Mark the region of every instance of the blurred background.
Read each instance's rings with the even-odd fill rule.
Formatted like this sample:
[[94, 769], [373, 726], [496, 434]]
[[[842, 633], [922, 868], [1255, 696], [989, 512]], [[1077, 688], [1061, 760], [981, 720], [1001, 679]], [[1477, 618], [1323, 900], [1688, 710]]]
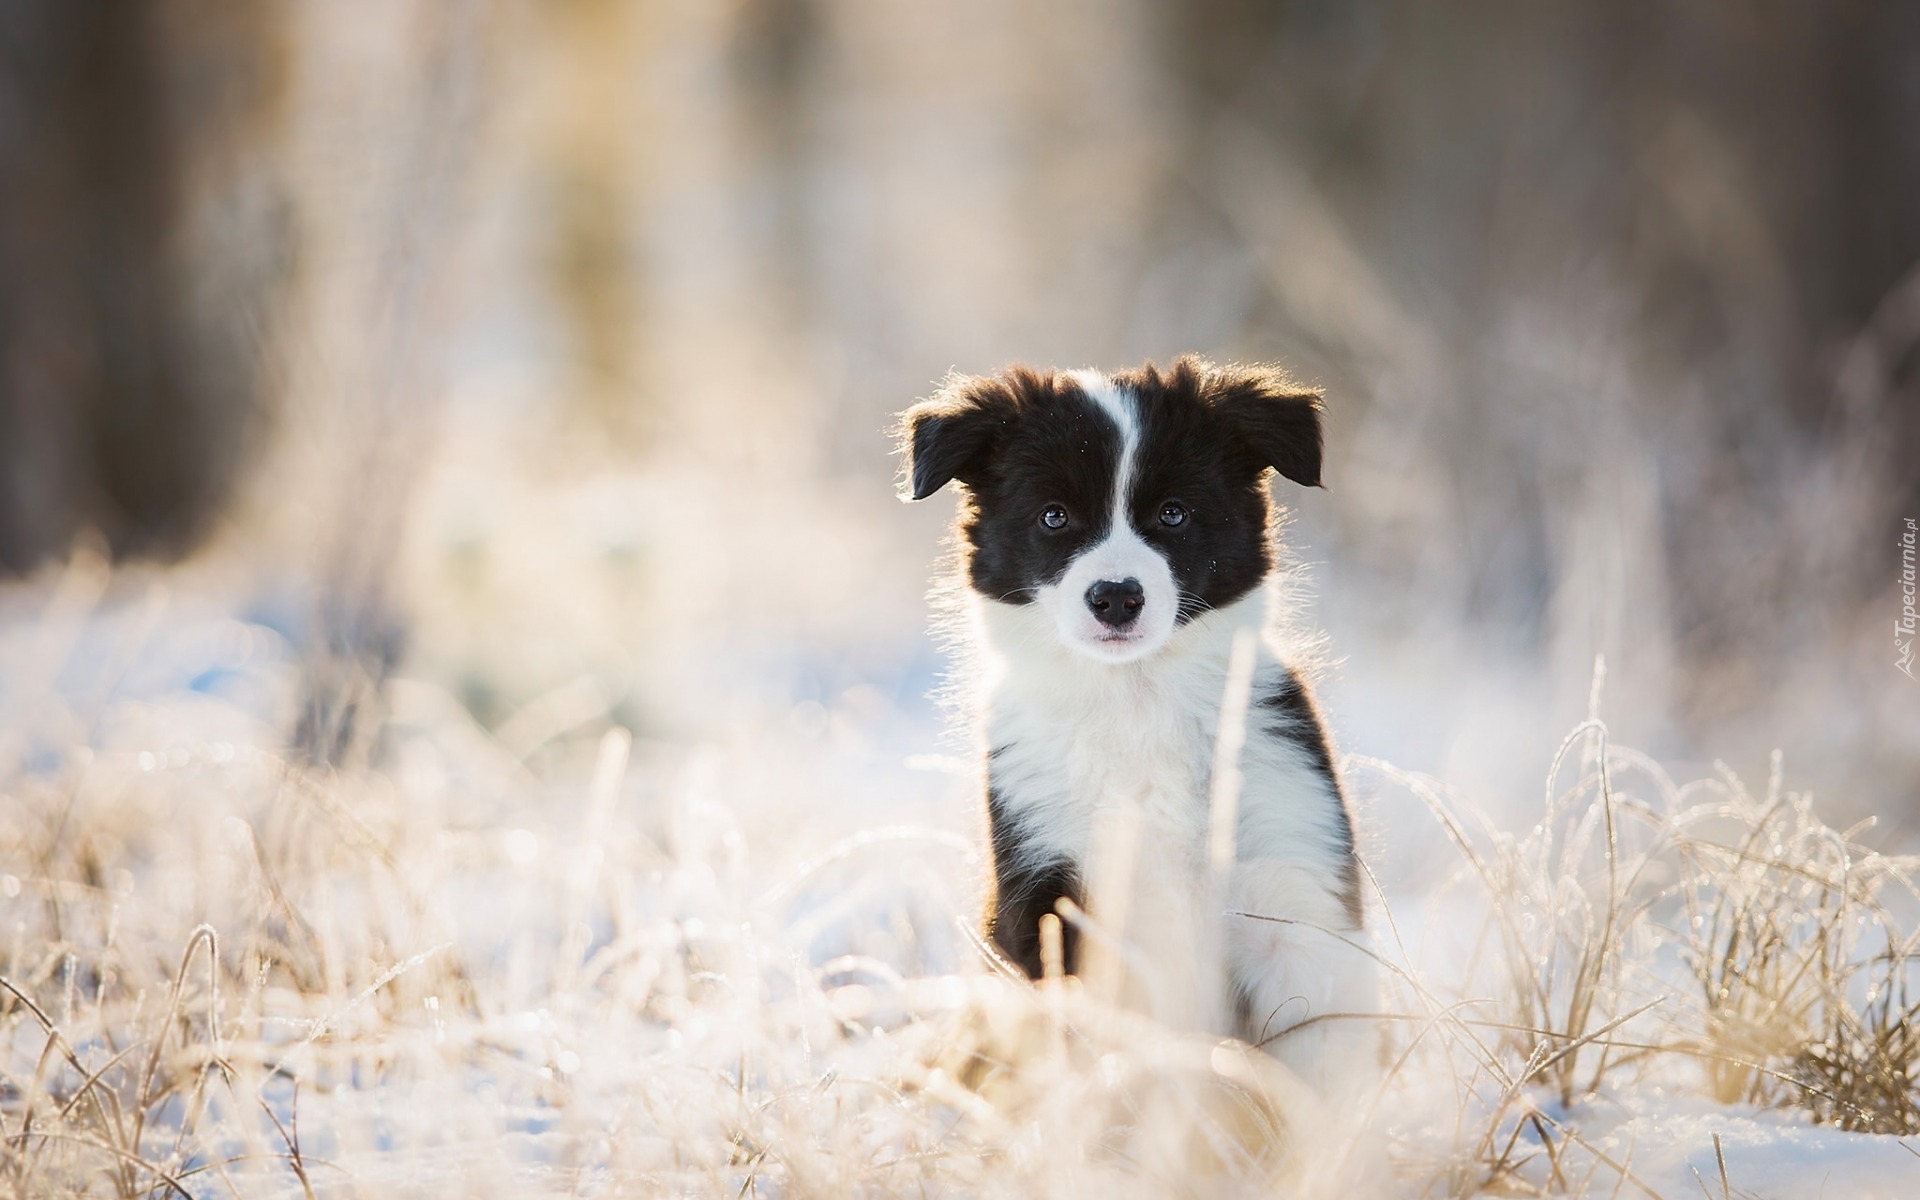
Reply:
[[[1920, 7], [1905, 3], [1406, 3], [1247, 0], [867, 3], [856, 0], [431, 0], [96, 3], [0, 0], [0, 571], [0, 622], [31, 652], [46, 598], [98, 578], [101, 611], [227, 614], [220, 656], [279, 656], [287, 686], [261, 702], [295, 749], [322, 764], [380, 761], [383, 728], [428, 689], [528, 763], [590, 763], [598, 729], [617, 721], [660, 755], [697, 748], [796, 818], [837, 802], [951, 804], [966, 792], [934, 693], [944, 668], [923, 601], [952, 514], [951, 497], [900, 505], [888, 423], [945, 373], [1027, 363], [1123, 367], [1184, 353], [1282, 361], [1329, 395], [1327, 490], [1279, 492], [1334, 660], [1325, 695], [1341, 744], [1530, 812], [1555, 744], [1588, 710], [1596, 654], [1608, 664], [1601, 710], [1620, 740], [1673, 764], [1726, 763], [1762, 780], [1773, 748], [1834, 821], [1879, 813], [1891, 843], [1920, 835], [1920, 686], [1895, 668], [1903, 522], [1920, 511]], [[832, 746], [843, 774], [799, 779], [780, 767], [788, 743]]]

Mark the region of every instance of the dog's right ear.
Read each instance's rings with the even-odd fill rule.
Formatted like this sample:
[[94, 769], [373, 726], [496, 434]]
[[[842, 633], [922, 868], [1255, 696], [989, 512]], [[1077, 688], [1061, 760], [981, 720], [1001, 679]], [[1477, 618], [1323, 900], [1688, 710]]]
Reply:
[[927, 498], [951, 480], [959, 479], [964, 484], [984, 459], [998, 431], [1007, 419], [1010, 399], [1004, 382], [994, 378], [954, 377], [935, 396], [914, 406], [903, 415], [900, 426], [902, 447], [906, 456], [907, 487], [902, 499], [919, 500]]
[[1276, 367], [1220, 367], [1183, 360], [1180, 367], [1199, 373], [1214, 410], [1227, 418], [1257, 457], [1281, 475], [1305, 487], [1320, 487], [1323, 453], [1322, 415], [1325, 405], [1320, 391], [1295, 384]]

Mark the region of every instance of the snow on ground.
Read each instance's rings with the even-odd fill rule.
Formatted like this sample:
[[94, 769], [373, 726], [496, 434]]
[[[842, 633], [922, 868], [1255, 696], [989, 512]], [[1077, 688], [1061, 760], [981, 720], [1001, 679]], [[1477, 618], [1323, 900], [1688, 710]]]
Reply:
[[1727, 1182], [1732, 1194], [1759, 1197], [1910, 1197], [1920, 1185], [1920, 1155], [1911, 1142], [1892, 1137], [1845, 1133], [1809, 1124], [1802, 1114], [1718, 1105], [1694, 1096], [1663, 1094], [1658, 1088], [1623, 1094], [1605, 1105], [1595, 1101], [1586, 1122], [1587, 1136], [1608, 1155], [1630, 1164], [1636, 1176], [1669, 1197], [1696, 1194], [1704, 1182], [1708, 1196], [1721, 1195], [1720, 1162], [1725, 1161]]
[[[1375, 823], [1457, 866], [1383, 881], [1395, 919], [1376, 944], [1406, 979], [1391, 1040], [1399, 1060], [1364, 1129], [1333, 1122], [1260, 1057], [1155, 1029], [1075, 992], [1038, 994], [984, 970], [969, 933], [981, 855], [967, 776], [929, 707], [857, 686], [740, 715], [695, 740], [633, 739], [602, 714], [508, 747], [437, 684], [402, 676], [374, 766], [332, 775], [298, 767], [281, 749], [299, 683], [299, 626], [216, 572], [110, 576], [85, 562], [0, 600], [0, 973], [48, 1018], [0, 996], [0, 1119], [11, 1142], [1, 1170], [22, 1194], [157, 1194], [165, 1175], [191, 1195], [330, 1195], [1463, 1195], [1536, 1189], [1579, 1195], [1825, 1197], [1920, 1195], [1920, 1143], [1811, 1124], [1805, 1110], [1707, 1100], [1695, 1052], [1731, 1035], [1704, 1022], [1679, 941], [1658, 939], [1677, 912], [1667, 858], [1647, 852], [1647, 921], [1622, 934], [1582, 1048], [1516, 1035], [1496, 912], [1514, 917], [1508, 955], [1538, 950], [1537, 976], [1562, 989], [1581, 974], [1563, 957], [1595, 920], [1594, 809], [1572, 804], [1551, 853], [1525, 857], [1539, 830], [1468, 832], [1512, 894], [1491, 904], [1431, 807], [1382, 764], [1353, 764]], [[1616, 769], [1620, 820], [1694, 798], [1622, 754]], [[1563, 1050], [1586, 1072], [1610, 1036], [1621, 1059], [1565, 1103], [1550, 1080]], [[1701, 820], [1737, 812], [1734, 792]], [[1629, 1044], [1667, 1048], [1635, 1062]], [[1544, 777], [1553, 747], [1531, 750]]]

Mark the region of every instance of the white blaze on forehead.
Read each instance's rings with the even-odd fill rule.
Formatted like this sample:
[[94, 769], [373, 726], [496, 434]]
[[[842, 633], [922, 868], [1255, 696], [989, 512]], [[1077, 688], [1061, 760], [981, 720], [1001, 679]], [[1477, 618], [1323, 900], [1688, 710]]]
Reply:
[[1087, 369], [1068, 372], [1069, 376], [1093, 402], [1097, 404], [1115, 424], [1121, 436], [1121, 449], [1115, 479], [1111, 537], [1128, 528], [1127, 513], [1127, 496], [1130, 489], [1135, 455], [1139, 439], [1134, 398], [1101, 372]]
[[[1058, 635], [1066, 645], [1106, 662], [1130, 662], [1162, 646], [1174, 630], [1178, 597], [1169, 562], [1142, 537], [1129, 520], [1129, 497], [1139, 441], [1139, 425], [1134, 396], [1097, 371], [1074, 371], [1068, 377], [1117, 425], [1122, 449], [1116, 466], [1110, 526], [1103, 538], [1077, 555], [1057, 584], [1039, 588], [1039, 603], [1054, 619]], [[1122, 633], [1099, 622], [1086, 604], [1086, 592], [1096, 582], [1135, 579], [1142, 585], [1144, 604], [1138, 619]]]

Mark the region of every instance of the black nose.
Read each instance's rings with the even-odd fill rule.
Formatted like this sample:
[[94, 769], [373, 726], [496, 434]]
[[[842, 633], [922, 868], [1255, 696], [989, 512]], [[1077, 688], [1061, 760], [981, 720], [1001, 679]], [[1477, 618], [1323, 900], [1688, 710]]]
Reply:
[[1133, 621], [1144, 606], [1144, 589], [1137, 579], [1130, 578], [1122, 581], [1101, 580], [1092, 585], [1086, 594], [1086, 603], [1098, 621], [1113, 627], [1123, 626]]

